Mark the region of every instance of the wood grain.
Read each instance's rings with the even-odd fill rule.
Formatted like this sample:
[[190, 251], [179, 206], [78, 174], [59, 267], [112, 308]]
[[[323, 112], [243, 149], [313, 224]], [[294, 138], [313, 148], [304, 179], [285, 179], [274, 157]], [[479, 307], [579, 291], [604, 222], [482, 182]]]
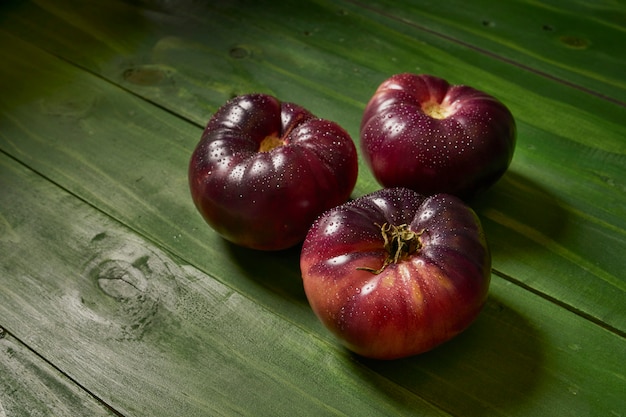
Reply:
[[626, 85], [622, 75], [626, 70], [626, 53], [621, 46], [626, 42], [626, 8], [623, 3], [608, 1], [583, 1], [575, 2], [556, 0], [541, 2], [530, 0], [488, 1], [460, 6], [453, 2], [398, 2], [380, 0], [356, 3], [372, 11], [391, 17], [397, 21], [434, 34], [452, 42], [464, 45], [481, 53], [495, 58], [622, 106], [626, 106]]
[[[212, 111], [233, 93], [264, 91], [306, 105], [321, 116], [338, 121], [357, 139], [360, 111], [378, 83], [395, 71], [418, 70], [469, 83], [501, 98], [512, 110], [518, 122], [518, 146], [509, 174], [489, 193], [475, 203], [494, 249], [494, 269], [497, 274], [527, 287], [621, 334], [626, 334], [626, 305], [610, 302], [625, 295], [626, 283], [621, 275], [623, 243], [626, 239], [626, 185], [623, 174], [626, 167], [626, 149], [623, 107], [485, 55], [407, 25], [398, 25], [396, 20], [349, 4], [312, 3], [304, 7], [294, 4], [230, 3], [189, 9], [155, 5], [155, 9], [143, 9], [121, 2], [99, 2], [88, 8], [73, 9], [56, 2], [39, 1], [12, 20], [11, 30], [62, 57], [201, 127]], [[178, 194], [162, 198], [150, 188], [137, 187], [141, 201], [151, 201], [149, 211], [185, 200], [183, 169], [200, 133], [187, 126], [181, 131], [168, 134], [177, 144], [133, 141], [145, 161], [165, 147], [177, 161], [164, 176], [177, 179]], [[158, 238], [159, 227], [143, 231], [160, 240], [180, 247], [181, 240], [198, 239], [220, 245], [201, 233], [200, 223], [185, 229], [187, 217]], [[379, 188], [362, 163], [355, 196]], [[46, 18], [55, 22], [54, 37], [34, 22]], [[180, 206], [155, 213], [159, 224]], [[135, 228], [136, 209], [128, 206], [127, 217]], [[113, 176], [124, 174], [113, 160], [110, 167]], [[136, 158], [129, 152], [122, 166], [131, 166]], [[141, 121], [137, 126], [137, 134], [154, 121]], [[73, 40], [79, 37], [87, 44], [79, 49]], [[114, 139], [96, 144], [106, 148]], [[92, 188], [89, 180], [81, 187]], [[193, 244], [184, 253], [194, 252]]]
[[[508, 416], [549, 415], [556, 410], [565, 413], [619, 413], [623, 408], [623, 374], [620, 367], [626, 351], [623, 339], [512, 284], [494, 277], [488, 306], [474, 325], [460, 337], [428, 354], [395, 362], [365, 361], [349, 354], [326, 332], [308, 328], [298, 318], [281, 316], [281, 307], [266, 308], [246, 294], [216, 280], [157, 247], [99, 211], [5, 156], [0, 158], [4, 234], [0, 240], [0, 250], [5, 256], [0, 271], [4, 290], [0, 295], [0, 318], [31, 348], [121, 415], [295, 415], [449, 415], [478, 416], [487, 414]], [[35, 388], [35, 396], [44, 396], [43, 390]]]
[[[0, 407], [25, 416], [45, 409], [47, 398], [56, 398], [61, 414], [172, 415], [426, 415], [484, 416], [625, 415], [626, 308], [623, 252], [626, 248], [626, 148], [621, 99], [620, 52], [596, 42], [604, 28], [619, 39], [619, 4], [578, 2], [570, 12], [555, 1], [541, 16], [590, 32], [593, 46], [554, 54], [562, 45], [535, 44], [535, 36], [548, 36], [547, 29], [520, 35], [540, 4], [520, 1], [513, 8], [497, 7], [484, 11], [496, 26], [471, 27], [482, 14], [468, 6], [442, 17], [420, 5], [320, 1], [288, 2], [96, 1], [80, 5], [70, 0], [9, 2], [0, 5], [0, 88], [0, 325], [15, 335], [0, 341], [1, 346], [17, 350], [38, 377], [17, 372], [12, 356], [1, 356]], [[204, 224], [188, 196], [186, 172], [189, 157], [210, 114], [232, 95], [260, 90], [305, 105], [319, 115], [340, 122], [357, 141], [361, 110], [379, 82], [399, 71], [429, 72], [486, 90], [503, 100], [516, 116], [519, 131], [517, 152], [509, 173], [488, 193], [472, 202], [483, 221], [495, 260], [489, 302], [477, 322], [463, 335], [429, 354], [394, 362], [367, 361], [348, 354], [314, 317], [304, 297], [298, 268], [299, 248], [275, 253], [252, 252], [226, 243]], [[355, 196], [379, 188], [362, 163]], [[580, 17], [583, 10], [595, 12], [589, 21]], [[565, 27], [554, 24], [554, 37]], [[8, 398], [14, 386], [20, 396]]]
[[38, 356], [17, 340], [4, 329], [0, 328], [0, 417], [25, 416], [39, 416], [52, 415], [60, 417], [92, 416], [96, 417], [116, 415], [104, 405], [48, 363]]
[[[247, 296], [217, 281], [161, 250], [88, 205], [3, 155], [0, 159], [4, 234], [0, 240], [0, 251], [5, 255], [0, 271], [4, 290], [0, 295], [0, 318], [33, 350], [65, 372], [121, 415], [179, 416], [198, 415], [252, 415], [256, 416], [295, 415], [448, 415], [409, 391], [364, 366], [355, 363], [351, 356], [336, 344], [265, 308]], [[34, 396], [44, 396], [46, 391], [34, 386]], [[2, 356], [2, 366], [11, 366], [10, 357]]]

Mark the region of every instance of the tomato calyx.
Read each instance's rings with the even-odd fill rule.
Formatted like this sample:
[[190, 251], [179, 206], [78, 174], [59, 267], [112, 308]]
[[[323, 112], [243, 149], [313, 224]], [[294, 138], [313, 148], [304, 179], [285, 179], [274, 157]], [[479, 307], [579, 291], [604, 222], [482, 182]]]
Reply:
[[382, 266], [378, 269], [367, 267], [359, 267], [356, 269], [368, 271], [376, 275], [380, 274], [387, 266], [393, 263], [397, 263], [402, 260], [406, 259], [421, 249], [421, 245], [420, 236], [424, 233], [425, 229], [415, 232], [411, 230], [407, 224], [402, 224], [397, 226], [387, 223], [381, 225], [375, 224], [380, 228], [384, 243], [384, 248], [387, 253], [387, 255]]

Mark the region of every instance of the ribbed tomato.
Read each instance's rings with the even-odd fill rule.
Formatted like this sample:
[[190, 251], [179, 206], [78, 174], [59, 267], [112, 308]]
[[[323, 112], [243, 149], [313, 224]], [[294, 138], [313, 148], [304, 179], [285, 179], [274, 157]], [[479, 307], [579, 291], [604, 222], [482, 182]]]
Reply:
[[468, 86], [452, 85], [439, 77], [406, 73], [392, 76], [379, 86], [365, 108], [360, 132], [363, 155], [377, 180], [385, 187], [405, 187], [426, 195], [441, 193], [453, 194], [465, 199], [471, 198], [494, 184], [508, 168], [513, 156], [516, 139], [516, 126], [512, 114], [504, 104], [493, 96]]
[[305, 292], [312, 309], [319, 318], [350, 350], [367, 357], [382, 359], [400, 358], [427, 351], [457, 335], [469, 326], [479, 313], [486, 299], [490, 280], [491, 257], [480, 222], [473, 210], [455, 196], [442, 194], [426, 197], [405, 188], [392, 188], [377, 191], [326, 211], [313, 225], [306, 237], [301, 254], [300, 264]]
[[336, 123], [318, 118], [299, 105], [281, 102], [273, 96], [261, 94], [249, 94], [234, 98], [219, 109], [209, 121], [191, 158], [188, 175], [192, 198], [196, 206], [208, 224], [225, 238], [239, 245], [262, 250], [276, 250], [288, 248], [302, 241], [314, 220], [324, 211], [346, 201], [355, 186], [358, 168], [356, 148], [348, 133]]

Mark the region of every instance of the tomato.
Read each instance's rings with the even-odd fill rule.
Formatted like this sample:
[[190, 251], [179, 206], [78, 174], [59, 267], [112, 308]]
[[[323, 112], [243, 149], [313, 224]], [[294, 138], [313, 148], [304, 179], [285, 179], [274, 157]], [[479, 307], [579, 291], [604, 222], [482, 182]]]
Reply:
[[457, 197], [443, 193], [427, 197], [405, 188], [390, 188], [377, 191], [328, 210], [313, 224], [304, 241], [300, 261], [303, 283], [307, 299], [318, 318], [351, 350], [365, 357], [381, 359], [392, 359], [409, 356], [427, 351], [457, 335], [469, 326], [479, 313], [486, 300], [490, 279], [491, 257], [481, 224], [473, 210]]
[[405, 73], [392, 76], [379, 86], [365, 108], [360, 131], [362, 151], [365, 160], [379, 183], [385, 187], [406, 187], [423, 194], [450, 193], [465, 199], [469, 199], [489, 188], [506, 172], [512, 160], [516, 141], [516, 127], [514, 119], [508, 108], [493, 96], [468, 86], [452, 85], [438, 77]]
[[281, 102], [274, 97], [263, 94], [249, 94], [236, 97], [220, 108], [209, 121], [191, 157], [188, 174], [191, 194], [196, 207], [210, 226], [226, 239], [242, 246], [263, 250], [279, 250], [293, 246], [303, 240], [311, 224], [323, 211], [347, 201], [355, 185], [358, 171], [356, 148], [348, 133], [336, 123], [318, 118], [302, 107], [292, 103]]

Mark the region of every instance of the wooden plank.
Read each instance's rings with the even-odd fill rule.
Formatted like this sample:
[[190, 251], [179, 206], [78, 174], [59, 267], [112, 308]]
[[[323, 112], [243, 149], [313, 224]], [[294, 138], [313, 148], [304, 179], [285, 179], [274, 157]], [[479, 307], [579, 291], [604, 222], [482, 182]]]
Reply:
[[377, 0], [357, 3], [368, 9], [457, 43], [468, 46], [480, 52], [514, 64], [529, 71], [534, 72], [622, 105], [626, 105], [626, 83], [623, 76], [626, 71], [626, 52], [623, 47], [626, 42], [626, 32], [624, 24], [626, 16], [626, 7], [623, 3], [611, 1], [580, 1], [576, 2], [557, 0], [539, 2], [532, 0], [465, 2], [397, 2], [390, 0]]
[[115, 416], [114, 412], [110, 410], [67, 378], [56, 369], [36, 355], [17, 340], [4, 329], [0, 327], [0, 417], [37, 416], [71, 417], [84, 416]]
[[[393, 72], [416, 67], [452, 79], [467, 80], [503, 99], [513, 110], [519, 125], [519, 143], [511, 170], [491, 192], [475, 203], [493, 248], [495, 273], [532, 289], [623, 335], [626, 330], [626, 305], [613, 301], [624, 298], [626, 286], [622, 272], [626, 237], [626, 187], [623, 174], [626, 163], [622, 107], [553, 82], [427, 34], [375, 14], [357, 15], [359, 8], [345, 4], [340, 7], [321, 2], [298, 7], [264, 5], [239, 9], [222, 4], [186, 12], [142, 9], [116, 2], [97, 3], [87, 8], [66, 8], [60, 3], [40, 2], [12, 12], [7, 30], [36, 41], [49, 50], [201, 126], [210, 112], [232, 94], [255, 90], [273, 93], [282, 98], [308, 104], [320, 115], [341, 122], [356, 139], [361, 108], [381, 78]], [[13, 113], [11, 124], [17, 132], [32, 122], [41, 129], [32, 131], [30, 144], [6, 137], [10, 152], [124, 221], [164, 244], [202, 268], [227, 280], [237, 280], [234, 265], [226, 269], [207, 260], [206, 254], [226, 250], [239, 253], [237, 248], [226, 247], [199, 220], [187, 200], [183, 170], [200, 131], [168, 117], [154, 116], [152, 111], [128, 100], [128, 112], [103, 122], [112, 106], [95, 98], [109, 91], [60, 68], [53, 84], [68, 85], [90, 97], [77, 126], [30, 150], [50, 124], [57, 125], [70, 97], [48, 98], [49, 108]], [[29, 57], [26, 61], [6, 64], [4, 76], [18, 86], [25, 70], [34, 79], [42, 79], [41, 69], [30, 66], [30, 60], [45, 60], [40, 68], [59, 68], [51, 58]], [[277, 291], [287, 291], [302, 301], [297, 277], [286, 268], [279, 283], [263, 281]], [[102, 161], [97, 156], [115, 153], [119, 136], [114, 130], [128, 131], [129, 114], [134, 114], [128, 146], [135, 149]], [[362, 166], [355, 196], [378, 188], [367, 169]], [[8, 96], [6, 108], [14, 108], [15, 95], [37, 96], [36, 88], [25, 88]], [[166, 188], [162, 181], [144, 182], [158, 171], [166, 178], [177, 179]], [[68, 149], [56, 141], [72, 141], [71, 159], [78, 163], [67, 165]], [[259, 274], [281, 264], [281, 260], [257, 266]], [[161, 130], [165, 143], [153, 137], [151, 129]], [[146, 162], [131, 172], [125, 170], [139, 159]], [[54, 33], [37, 21], [53, 21]], [[167, 162], [158, 159], [164, 149], [170, 149]], [[60, 160], [52, 165], [48, 162], [55, 153]], [[166, 120], [163, 127], [154, 118]]]
[[[182, 256], [171, 261], [182, 269], [189, 258], [195, 259], [250, 303], [253, 319], [260, 309], [279, 317], [290, 317], [284, 328], [303, 329], [300, 337], [317, 339], [326, 355], [350, 368], [355, 364], [343, 356], [331, 339], [315, 325], [297, 284], [297, 253], [256, 255], [225, 245], [213, 236], [214, 246], [191, 240], [185, 244], [196, 253], [189, 257], [184, 245], [176, 244], [194, 234], [177, 235], [177, 226], [192, 228], [198, 225], [184, 193], [184, 152], [188, 132], [196, 133], [200, 130], [127, 95], [106, 83], [33, 50], [26, 44], [8, 35], [7, 51], [18, 51], [2, 71], [11, 94], [2, 98], [2, 150], [27, 163], [73, 192], [132, 227], [160, 239]], [[459, 340], [459, 345], [393, 365], [367, 363], [356, 367], [358, 385], [378, 387], [378, 379], [370, 379], [370, 368], [433, 401], [457, 415], [484, 414], [486, 408], [502, 415], [554, 415], [556, 409], [574, 414], [578, 410], [620, 413], [624, 406], [619, 395], [623, 390], [623, 376], [618, 369], [624, 358], [623, 340], [547, 302], [495, 278], [490, 306], [468, 336]], [[53, 270], [62, 270], [66, 259], [78, 259], [71, 270], [80, 278], [93, 250], [88, 247], [104, 239], [99, 230], [79, 233], [73, 227], [60, 229], [53, 225], [82, 218], [71, 208], [80, 203], [60, 204], [74, 199], [66, 194], [64, 199], [36, 199], [47, 194], [6, 174], [10, 171], [2, 165], [2, 189], [21, 191], [1, 201], [19, 218], [8, 221], [17, 236], [30, 236], [21, 251], [35, 256], [12, 256], [21, 266], [45, 282], [31, 282], [23, 292], [47, 299], [50, 312], [59, 309], [59, 300], [50, 301], [49, 294], [64, 294], [64, 288], [51, 288], [46, 276], [48, 269], [40, 270], [53, 251], [68, 250], [57, 254]], [[155, 338], [170, 340], [186, 339], [188, 335], [174, 325], [168, 325], [141, 339], [150, 345], [132, 358], [140, 361], [128, 366], [134, 372], [140, 363], [151, 371], [155, 363], [170, 363], [154, 351]], [[93, 302], [89, 307], [115, 318], [112, 331], [131, 330], [126, 337], [135, 338], [133, 329], [108, 302], [106, 309]], [[55, 346], [41, 345], [37, 349], [60, 352], [64, 369], [87, 373], [80, 364], [67, 359], [63, 346], [72, 345], [67, 340]], [[33, 206], [41, 216], [30, 234], [16, 226], [30, 227], [23, 216]], [[73, 332], [66, 315], [55, 317], [56, 329]], [[67, 249], [54, 248], [59, 236], [70, 236], [69, 242], [81, 242]], [[49, 322], [45, 320], [32, 340], [40, 344]], [[279, 338], [273, 332], [262, 336], [257, 329], [253, 336], [273, 343]], [[179, 322], [185, 322], [213, 304], [208, 301]], [[337, 390], [342, 381], [334, 374], [325, 381]], [[394, 383], [380, 390], [394, 402]], [[214, 330], [204, 321], [197, 332], [205, 335]], [[442, 395], [446, 389], [465, 394], [456, 399]], [[125, 357], [127, 345], [115, 354], [109, 352], [107, 358]], [[21, 308], [10, 308], [12, 320], [28, 320], [14, 316]], [[109, 365], [116, 376], [122, 366], [114, 362]], [[189, 384], [179, 374], [171, 383]], [[510, 388], [506, 385], [522, 374], [519, 384]], [[246, 341], [231, 335], [234, 347]], [[203, 294], [202, 288], [194, 286], [188, 292]], [[123, 254], [129, 251], [122, 243], [117, 250]], [[422, 373], [407, 375], [407, 370], [419, 369]], [[310, 368], [329, 358], [321, 356]], [[467, 377], [458, 382], [460, 369]], [[23, 325], [38, 326], [35, 319]], [[272, 267], [281, 269], [271, 277]], [[192, 346], [185, 349], [187, 355], [198, 343]], [[141, 246], [153, 246], [141, 239]], [[199, 282], [213, 282], [204, 276]], [[145, 381], [165, 380], [151, 377]], [[509, 367], [494, 366], [506, 362]], [[21, 297], [11, 297], [13, 304]], [[503, 342], [515, 341], [510, 347]], [[195, 329], [196, 323], [186, 324]]]
[[[299, 258], [298, 249], [264, 255], [250, 252], [229, 244], [207, 227], [193, 206], [188, 190], [186, 170], [190, 152], [201, 133], [200, 129], [90, 75], [65, 64], [24, 44], [18, 38], [6, 37], [0, 32], [0, 43], [9, 52], [12, 45], [24, 53], [16, 53], [0, 73], [6, 75], [10, 92], [0, 98], [1, 119], [0, 148], [110, 215], [122, 221], [205, 271], [236, 288], [244, 290], [250, 297], [267, 306], [277, 306], [282, 315], [321, 329], [321, 324], [312, 316], [303, 292], [299, 271], [292, 268]], [[285, 295], [289, 303], [280, 302]]]
[[[123, 227], [118, 223], [5, 156], [0, 154], [0, 208], [2, 215], [0, 248], [3, 258], [0, 268], [0, 316], [5, 324], [32, 349], [102, 400], [121, 415], [173, 416], [212, 415], [292, 416], [297, 415], [394, 415], [445, 416], [449, 415], [381, 375], [357, 363], [340, 347], [304, 330], [299, 325], [264, 308], [248, 297], [200, 272]], [[37, 408], [36, 398], [14, 397], [18, 409]], [[14, 375], [22, 385], [28, 383], [28, 375]], [[11, 367], [6, 358], [0, 364]]]
[[484, 416], [623, 415], [626, 410], [623, 364], [626, 348], [624, 339], [495, 276], [488, 305], [475, 324], [457, 339], [425, 355], [393, 362], [367, 361], [349, 354], [327, 335], [305, 327], [293, 317], [285, 318], [240, 292], [221, 283], [160, 248], [4, 155], [0, 155], [0, 205], [2, 217], [0, 280], [0, 318], [28, 346], [122, 415], [180, 416], [191, 415], [341, 415]]

